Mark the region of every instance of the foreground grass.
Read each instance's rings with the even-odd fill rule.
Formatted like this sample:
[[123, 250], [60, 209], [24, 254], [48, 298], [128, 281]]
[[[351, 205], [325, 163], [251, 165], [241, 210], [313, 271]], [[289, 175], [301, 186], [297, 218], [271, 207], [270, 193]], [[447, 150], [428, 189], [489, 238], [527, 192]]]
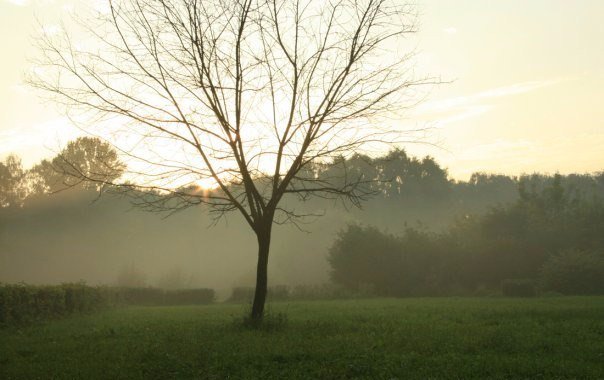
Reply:
[[253, 331], [244, 329], [232, 322], [243, 313], [242, 305], [217, 305], [188, 307], [129, 308], [76, 317], [18, 330], [0, 330], [0, 379], [95, 379], [128, 379], [215, 378], [310, 379], [365, 378], [369, 379], [448, 378], [604, 378], [604, 297], [585, 298], [499, 299], [395, 299], [281, 303], [270, 306], [272, 313], [287, 312], [288, 322], [282, 329], [271, 331]]

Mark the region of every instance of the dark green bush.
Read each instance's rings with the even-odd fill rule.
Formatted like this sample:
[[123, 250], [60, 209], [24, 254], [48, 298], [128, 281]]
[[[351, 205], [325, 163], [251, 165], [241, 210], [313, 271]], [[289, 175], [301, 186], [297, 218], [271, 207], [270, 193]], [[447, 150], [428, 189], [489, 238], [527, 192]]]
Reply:
[[592, 251], [570, 250], [561, 253], [550, 258], [544, 265], [541, 270], [540, 277], [540, 284], [544, 291], [561, 293], [567, 295], [600, 295], [604, 294], [604, 255]]
[[535, 281], [528, 279], [507, 279], [502, 281], [501, 286], [501, 291], [504, 296], [513, 297], [532, 297], [536, 296]]

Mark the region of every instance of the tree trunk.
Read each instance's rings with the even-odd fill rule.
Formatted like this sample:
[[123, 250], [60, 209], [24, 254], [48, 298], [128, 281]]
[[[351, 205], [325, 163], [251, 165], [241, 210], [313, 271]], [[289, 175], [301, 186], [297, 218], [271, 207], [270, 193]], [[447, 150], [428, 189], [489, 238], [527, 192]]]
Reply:
[[258, 253], [257, 274], [255, 292], [252, 308], [251, 317], [253, 321], [259, 322], [262, 320], [264, 313], [264, 309], [268, 287], [268, 261], [271, 237], [271, 225], [262, 231], [257, 232], [258, 248]]

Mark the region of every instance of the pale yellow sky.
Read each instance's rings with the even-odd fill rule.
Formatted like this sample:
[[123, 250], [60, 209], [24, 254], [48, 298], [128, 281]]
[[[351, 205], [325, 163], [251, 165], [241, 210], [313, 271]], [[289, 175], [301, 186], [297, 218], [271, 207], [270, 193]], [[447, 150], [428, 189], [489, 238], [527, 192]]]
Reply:
[[[399, 125], [404, 128], [431, 126], [430, 142], [439, 144], [439, 148], [415, 144], [406, 147], [412, 154], [433, 154], [457, 179], [467, 179], [472, 172], [484, 171], [514, 174], [536, 172], [591, 172], [604, 170], [604, 23], [600, 20], [604, 13], [604, 0], [419, 0], [421, 32], [408, 43], [419, 48], [416, 67], [417, 74], [435, 74], [453, 82], [434, 89], [426, 101], [406, 115]], [[49, 155], [78, 133], [59, 112], [57, 107], [38, 98], [37, 94], [22, 84], [24, 74], [28, 69], [27, 57], [34, 54], [31, 37], [38, 27], [36, 17], [50, 25], [55, 24], [81, 1], [73, 0], [0, 0], [0, 44], [3, 52], [0, 66], [0, 159], [12, 152], [19, 154], [28, 166]]]

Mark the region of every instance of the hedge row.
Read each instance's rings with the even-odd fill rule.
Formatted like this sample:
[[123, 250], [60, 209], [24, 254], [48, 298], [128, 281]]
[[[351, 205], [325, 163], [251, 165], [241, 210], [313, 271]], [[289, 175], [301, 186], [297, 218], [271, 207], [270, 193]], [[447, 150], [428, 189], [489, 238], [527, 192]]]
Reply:
[[198, 289], [166, 290], [155, 288], [125, 288], [111, 288], [113, 298], [111, 303], [118, 304], [148, 306], [164, 306], [208, 304], [214, 302], [215, 298], [215, 293], [213, 289], [206, 289], [202, 288]]
[[[361, 287], [361, 289], [354, 291], [335, 285], [327, 284], [321, 285], [301, 285], [290, 287], [282, 285], [274, 286], [268, 288], [267, 297], [267, 301], [282, 301], [305, 300], [327, 300], [338, 299], [363, 298], [375, 296], [375, 294], [371, 288], [367, 287]], [[251, 303], [253, 300], [255, 288], [251, 287], [234, 287], [232, 291], [231, 295], [228, 301], [238, 303]]]
[[22, 284], [12, 285], [0, 285], [0, 326], [15, 325], [60, 317], [79, 312], [90, 312], [110, 306], [127, 305], [151, 305], [155, 306], [205, 304], [212, 303], [215, 297], [213, 289], [193, 289], [164, 291], [156, 288], [137, 288], [97, 287], [88, 286], [82, 283], [51, 286], [35, 286]]
[[18, 324], [37, 320], [54, 318], [78, 312], [88, 312], [105, 306], [110, 298], [104, 288], [89, 287], [83, 284], [65, 284], [57, 286], [34, 286], [22, 284], [0, 286], [0, 325]]
[[[252, 302], [254, 297], [255, 291], [255, 287], [234, 287], [232, 291], [231, 295], [229, 299], [230, 302]], [[290, 299], [290, 290], [288, 286], [273, 286], [268, 288], [267, 295], [267, 299], [270, 301], [279, 301], [286, 300]]]

